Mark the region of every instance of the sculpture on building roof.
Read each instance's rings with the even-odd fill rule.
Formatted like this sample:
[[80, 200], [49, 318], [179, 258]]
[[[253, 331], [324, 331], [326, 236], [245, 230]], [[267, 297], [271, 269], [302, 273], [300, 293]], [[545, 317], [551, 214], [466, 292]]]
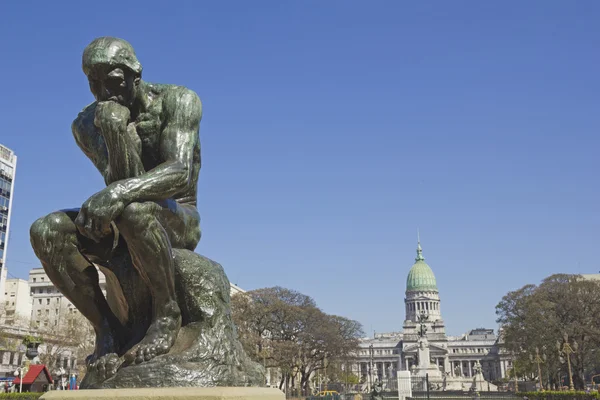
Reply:
[[[240, 345], [230, 314], [229, 281], [220, 265], [193, 252], [200, 239], [200, 218], [197, 207], [197, 183], [201, 164], [199, 134], [202, 106], [196, 92], [181, 86], [148, 83], [142, 80], [142, 67], [131, 45], [122, 39], [103, 37], [92, 41], [83, 52], [82, 66], [96, 101], [84, 108], [73, 122], [72, 130], [76, 143], [96, 167], [104, 179], [106, 187], [86, 200], [81, 208], [58, 211], [38, 220], [31, 226], [31, 243], [47, 274], [55, 285], [91, 323], [96, 333], [96, 351], [88, 358], [88, 370], [81, 388], [118, 387], [249, 385], [263, 383], [262, 368], [249, 360]], [[107, 276], [107, 293], [106, 298], [99, 287], [96, 266]]]
[[427, 328], [426, 321], [427, 323], [429, 317], [426, 313], [425, 311], [421, 311], [421, 312], [418, 317], [419, 329], [418, 333], [419, 337], [426, 337], [427, 332]]

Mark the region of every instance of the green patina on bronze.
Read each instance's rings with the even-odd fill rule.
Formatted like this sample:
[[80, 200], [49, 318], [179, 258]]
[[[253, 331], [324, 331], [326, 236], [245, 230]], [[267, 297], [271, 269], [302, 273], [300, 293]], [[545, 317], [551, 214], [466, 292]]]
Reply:
[[[264, 382], [264, 371], [243, 352], [230, 316], [229, 281], [220, 265], [193, 252], [200, 240], [200, 218], [196, 203], [198, 175], [201, 167], [199, 129], [203, 107], [196, 93], [182, 86], [146, 83], [141, 78], [142, 68], [131, 45], [123, 39], [105, 37], [94, 40], [84, 51], [82, 65], [96, 101], [83, 109], [71, 125], [76, 143], [104, 177], [106, 187], [86, 200], [81, 208], [58, 211], [36, 221], [31, 228], [31, 243], [47, 274], [56, 286], [92, 324], [96, 333], [96, 350], [88, 359], [88, 370], [81, 388], [112, 388], [174, 386], [257, 385]], [[99, 286], [96, 266], [100, 268], [107, 280], [107, 294], [105, 298]]]
[[417, 256], [413, 265], [407, 277], [406, 288], [406, 292], [427, 291], [438, 291], [435, 275], [427, 263], [426, 264], [422, 253], [422, 249], [419, 242], [417, 249]]

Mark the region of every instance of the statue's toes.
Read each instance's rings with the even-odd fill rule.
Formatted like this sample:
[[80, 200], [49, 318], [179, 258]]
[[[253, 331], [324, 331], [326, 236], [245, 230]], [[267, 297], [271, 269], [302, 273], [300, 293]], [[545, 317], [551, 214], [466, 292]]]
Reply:
[[156, 357], [156, 348], [153, 346], [149, 346], [145, 349], [144, 354], [144, 360], [147, 361], [148, 361]]

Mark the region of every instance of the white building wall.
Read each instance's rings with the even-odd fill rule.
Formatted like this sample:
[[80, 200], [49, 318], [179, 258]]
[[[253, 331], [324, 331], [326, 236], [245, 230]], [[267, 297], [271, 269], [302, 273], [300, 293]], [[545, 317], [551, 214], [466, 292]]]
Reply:
[[17, 158], [13, 151], [1, 145], [0, 146], [0, 302], [4, 301], [3, 297], [6, 290], [5, 286], [7, 277], [6, 262], [10, 229], [10, 223], [12, 211], [12, 201], [14, 192]]
[[28, 281], [21, 279], [7, 279], [5, 285], [3, 313], [0, 322], [8, 325], [29, 326], [32, 309], [32, 299], [30, 292]]

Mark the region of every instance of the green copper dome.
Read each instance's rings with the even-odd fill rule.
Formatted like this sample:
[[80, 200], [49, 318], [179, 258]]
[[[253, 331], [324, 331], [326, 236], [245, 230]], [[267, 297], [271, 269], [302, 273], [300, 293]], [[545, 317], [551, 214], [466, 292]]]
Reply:
[[438, 291], [436, 279], [432, 270], [425, 262], [422, 253], [422, 249], [419, 242], [417, 249], [417, 256], [415, 260], [415, 263], [410, 270], [407, 278], [406, 289], [407, 292], [412, 291]]

